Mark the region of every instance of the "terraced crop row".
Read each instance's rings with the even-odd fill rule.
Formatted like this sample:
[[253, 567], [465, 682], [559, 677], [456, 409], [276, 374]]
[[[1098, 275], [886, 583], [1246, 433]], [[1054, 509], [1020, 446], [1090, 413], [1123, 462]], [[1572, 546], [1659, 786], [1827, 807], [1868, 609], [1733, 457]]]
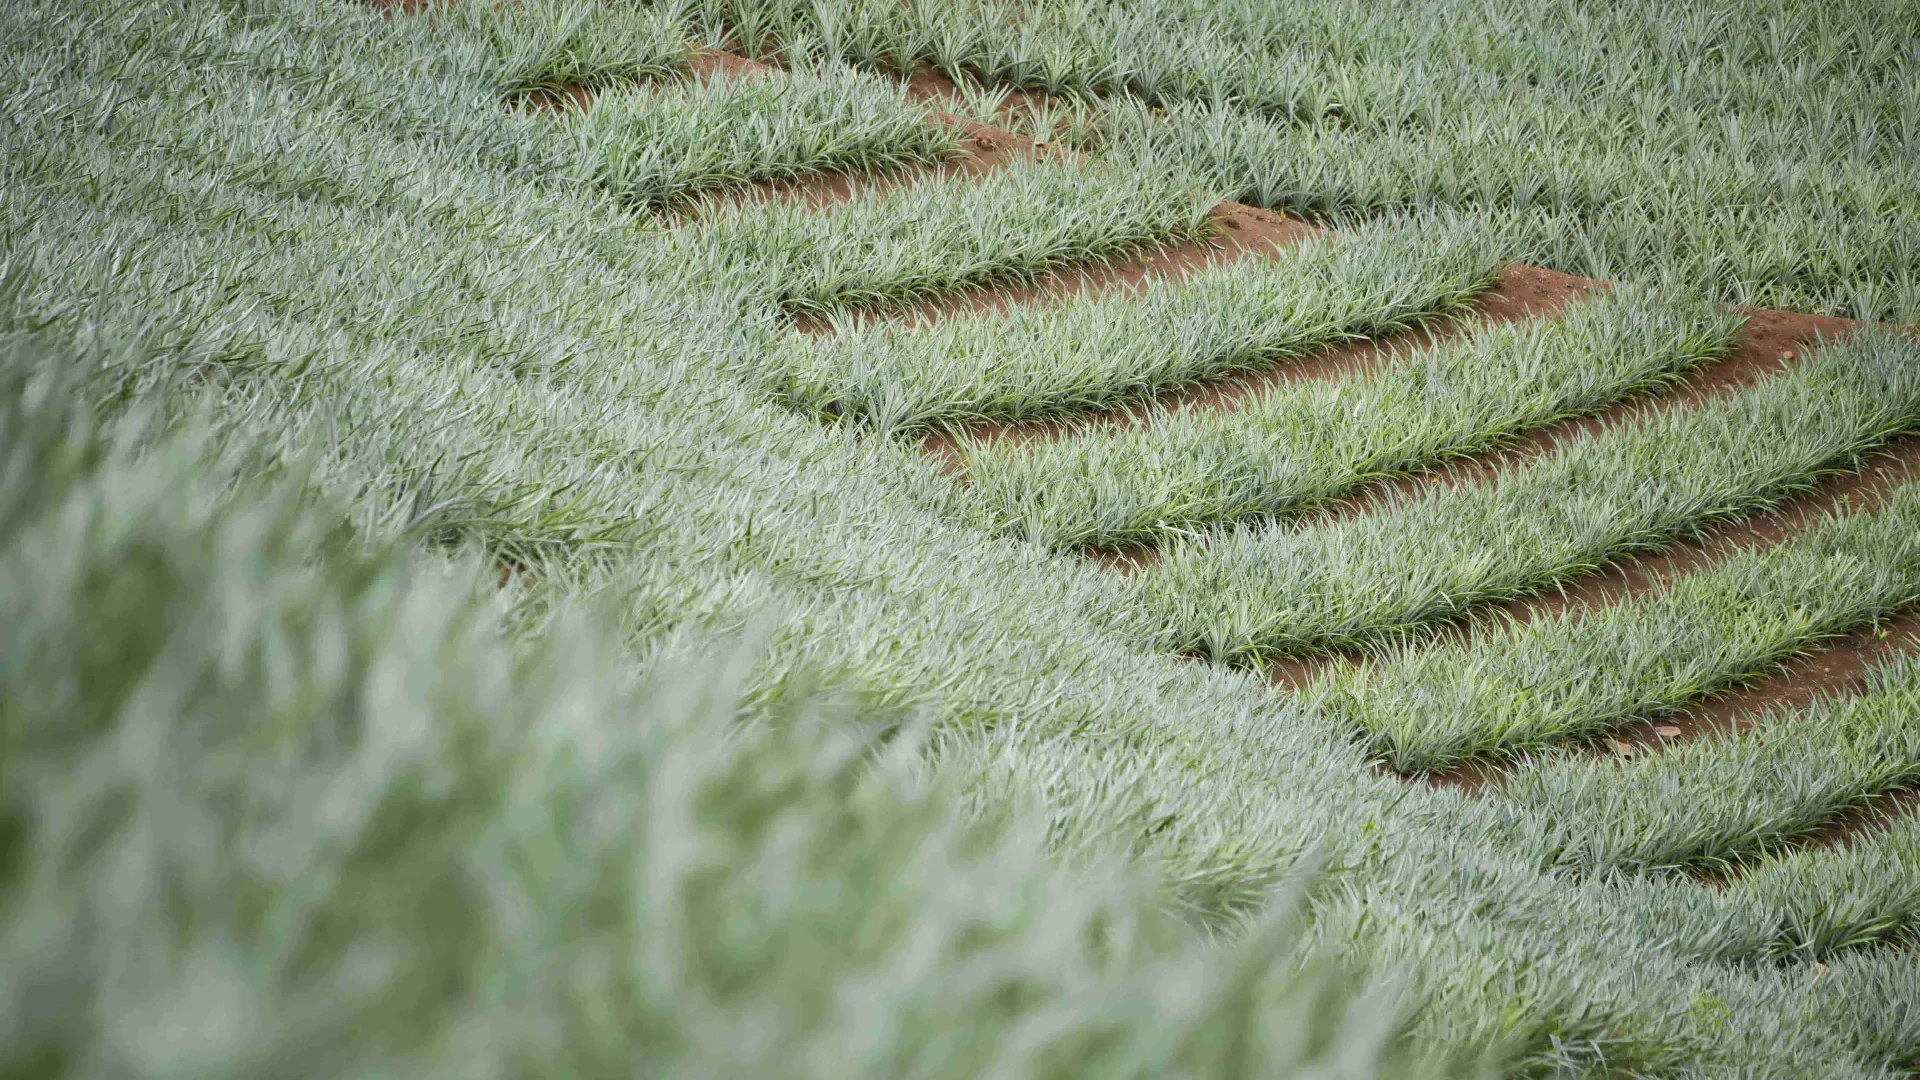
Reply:
[[1177, 543], [1139, 579], [1141, 596], [1156, 622], [1150, 633], [1169, 648], [1206, 654], [1219, 661], [1256, 663], [1333, 648], [1376, 647], [1407, 639], [1495, 603], [1555, 587], [1636, 551], [1651, 549], [1778, 501], [1852, 465], [1893, 437], [1920, 427], [1920, 370], [1912, 341], [1864, 331], [1743, 392], [1564, 441], [1544, 458], [1511, 466], [1480, 482], [1432, 487], [1384, 500], [1371, 514], [1296, 527], [1284, 523], [1249, 527]]
[[[563, 118], [579, 135], [574, 174], [639, 208], [689, 211], [660, 227], [697, 282], [765, 310], [820, 319], [788, 328], [756, 377], [777, 401], [873, 439], [947, 438], [959, 449], [950, 504], [965, 523], [1060, 553], [1133, 551], [1120, 632], [1147, 647], [1259, 671], [1281, 661], [1314, 659], [1326, 672], [1296, 695], [1310, 721], [1354, 736], [1369, 759], [1412, 777], [1477, 766], [1496, 776], [1480, 793], [1497, 843], [1545, 869], [1604, 881], [1720, 874], [1729, 936], [1701, 955], [1728, 963], [1822, 960], [1875, 943], [1912, 942], [1920, 923], [1916, 823], [1906, 816], [1825, 847], [1811, 841], [1920, 779], [1920, 643], [1801, 709], [1764, 712], [1725, 730], [1613, 757], [1596, 740], [1696, 708], [1920, 603], [1920, 482], [1900, 486], [1874, 505], [1838, 507], [1775, 543], [1731, 553], [1607, 602], [1525, 607], [1643, 555], [1684, 544], [1822, 486], [1920, 429], [1920, 344], [1901, 330], [1861, 326], [1840, 340], [1806, 334], [1744, 385], [1709, 386], [1711, 373], [1756, 340], [1746, 314], [1682, 283], [1605, 287], [1555, 318], [1493, 325], [1474, 311], [1539, 220], [1432, 210], [1353, 223], [1296, 245], [1135, 284], [911, 322], [898, 309], [1212, 237], [1222, 191], [1298, 209], [1266, 134], [1330, 107], [1281, 79], [1257, 86], [1220, 25], [1123, 6], [1077, 7], [1039, 28], [992, 6], [711, 3], [692, 10], [739, 41], [817, 36], [825, 53], [907, 71], [926, 64], [1015, 87], [1134, 97], [1167, 110], [1116, 101], [1103, 154], [1021, 154], [994, 169], [959, 169], [962, 127], [889, 79], [819, 67], [685, 82], [686, 48], [637, 15], [571, 15], [647, 43], [623, 69], [595, 35], [561, 19], [537, 55], [504, 63], [503, 94], [590, 86], [599, 100]], [[1363, 368], [1278, 381], [1231, 400], [1177, 396], [1246, 372], [1286, 372], [1337, 347], [1453, 320], [1447, 341], [1389, 352]], [[834, 206], [740, 196], [752, 185], [830, 172], [864, 178]], [[1028, 63], [1043, 32], [1073, 43], [1067, 53]], [[1174, 51], [1120, 61], [1136, 37]], [[1683, 401], [1663, 395], [1689, 381], [1703, 390]], [[1232, 109], [1205, 99], [1230, 82]], [[1397, 200], [1344, 197], [1372, 211]]]
[[833, 336], [796, 341], [784, 397], [824, 415], [853, 420], [875, 433], [913, 435], [929, 430], [960, 431], [977, 422], [1020, 422], [1067, 418], [1095, 409], [1120, 407], [1155, 394], [1229, 373], [1266, 368], [1352, 338], [1378, 335], [1459, 309], [1493, 282], [1502, 266], [1497, 245], [1477, 223], [1408, 219], [1379, 224], [1335, 240], [1314, 241], [1282, 258], [1249, 257], [1201, 270], [1185, 280], [1144, 290], [1069, 297], [1057, 304], [946, 319], [932, 325], [905, 328], [881, 321], [848, 326]]
[[1821, 641], [1873, 622], [1920, 599], [1920, 486], [1904, 485], [1880, 509], [1839, 514], [1771, 549], [1742, 551], [1720, 564], [1674, 580], [1645, 596], [1593, 608], [1574, 608], [1519, 626], [1499, 626], [1473, 642], [1400, 649], [1329, 677], [1310, 692], [1318, 707], [1365, 733], [1373, 752], [1400, 772], [1437, 771], [1470, 760], [1517, 756], [1606, 734], [1632, 723], [1674, 712], [1721, 689], [1764, 676], [1780, 662]]
[[[1098, 430], [1029, 447], [982, 445], [967, 458], [977, 500], [1002, 529], [1051, 546], [1115, 548], [1175, 539], [1194, 531], [1238, 522], [1296, 515], [1384, 478], [1434, 467], [1454, 457], [1486, 451], [1527, 432], [1659, 387], [1728, 351], [1740, 321], [1707, 305], [1670, 302], [1631, 287], [1581, 304], [1563, 320], [1473, 329], [1456, 342], [1411, 355], [1356, 378], [1286, 387], [1240, 403], [1233, 411], [1181, 408], [1149, 416], [1141, 426], [1118, 432]], [[1335, 294], [1349, 303], [1369, 295], [1341, 284]], [[1370, 336], [1385, 328], [1361, 325]]]

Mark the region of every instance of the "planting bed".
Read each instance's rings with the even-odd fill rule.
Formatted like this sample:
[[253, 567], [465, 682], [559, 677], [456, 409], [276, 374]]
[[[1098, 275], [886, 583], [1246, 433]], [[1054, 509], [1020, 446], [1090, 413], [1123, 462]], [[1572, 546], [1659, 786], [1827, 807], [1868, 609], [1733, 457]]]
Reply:
[[[8, 364], [53, 340], [110, 376], [74, 390], [0, 366], [0, 440], [32, 441], [74, 505], [0, 476], [37, 533], [7, 548], [5, 590], [51, 625], [83, 608], [56, 595], [142, 521], [220, 531], [222, 546], [280, 543], [275, 484], [312, 483], [287, 504], [348, 508], [328, 542], [399, 569], [272, 551], [290, 612], [228, 627], [246, 588], [208, 586], [210, 638], [260, 641], [264, 727], [322, 697], [281, 671], [283, 638], [400, 699], [432, 659], [389, 670], [329, 638], [384, 611], [383, 573], [438, 583], [480, 558], [487, 588], [364, 632], [474, 660], [460, 709], [538, 708], [457, 738], [416, 722], [311, 793], [291, 779], [137, 796], [192, 829], [224, 807], [294, 791], [261, 818], [354, 832], [355, 783], [450, 837], [406, 859], [461, 867], [386, 906], [484, 911], [494, 950], [418, 995], [557, 993], [563, 1010], [634, 1010], [529, 1059], [632, 1066], [659, 1032], [776, 1073], [780, 1053], [823, 1075], [1283, 1075], [1380, 1054], [1380, 1075], [1524, 1075], [1893, 1077], [1920, 1060], [1920, 335], [1893, 247], [1846, 234], [1853, 259], [1761, 265], [1799, 218], [1719, 261], [1707, 247], [1739, 214], [1680, 206], [1621, 223], [1639, 182], [1704, 201], [1823, 191], [1807, 221], [1853, 212], [1826, 177], [1705, 176], [1809, 114], [1728, 69], [1721, 87], [1668, 54], [1706, 30], [1651, 3], [1585, 20], [1513, 13], [1512, 55], [1489, 56], [1437, 0], [1422, 23], [1331, 4], [1368, 35], [1342, 60], [1303, 5], [707, 0], [667, 7], [566, 0], [267, 7], [260, 24], [209, 12], [201, 45], [161, 5], [125, 0], [127, 48], [111, 60], [13, 35], [8, 58], [71, 65], [72, 94], [17, 118], [0, 212], [21, 258], [0, 269]], [[221, 481], [180, 506], [139, 503], [118, 450], [60, 451], [54, 432], [156, 392], [182, 427], [228, 409], [253, 449], [214, 452]], [[334, 841], [251, 836], [232, 931], [292, 973], [315, 941], [390, 917], [357, 901], [337, 930], [299, 897], [359, 889], [360, 861], [282, 870]], [[1611, 69], [1590, 34], [1678, 65], [1673, 122], [1712, 146], [1680, 173], [1603, 157], [1609, 135], [1653, 124], [1621, 99], [1534, 116]], [[21, 738], [40, 807], [83, 765], [140, 794], [146, 742], [85, 756]], [[158, 743], [287, 763], [352, 734], [201, 733], [186, 706]], [[578, 931], [644, 960], [635, 979], [530, 958]], [[1421, 48], [1486, 73], [1425, 92], [1379, 58]], [[1583, 172], [1529, 181], [1517, 132], [1566, 140]], [[705, 685], [650, 689], [718, 640], [750, 643]], [[219, 967], [222, 946], [193, 944], [204, 994], [295, 976]], [[101, 730], [198, 690], [133, 682]], [[105, 1026], [90, 1060], [186, 1067]], [[217, 908], [203, 849], [152, 861]], [[117, 127], [120, 66], [170, 89]], [[1850, 165], [1896, 209], [1907, 195], [1861, 139]], [[495, 1055], [479, 1013], [447, 1022], [466, 1062]], [[1858, 86], [1875, 45], [1849, 38], [1819, 55]], [[1377, 183], [1308, 159], [1303, 145], [1384, 163]], [[336, 613], [300, 590], [336, 572], [360, 598]], [[827, 745], [801, 764], [758, 758], [761, 736]], [[153, 540], [154, 581], [189, 580], [180, 542]], [[1643, 273], [1630, 257], [1666, 228], [1687, 248]], [[1702, 118], [1746, 93], [1761, 131]], [[1337, 1041], [1287, 1025], [1348, 1010]], [[975, 994], [939, 974], [968, 963], [998, 992]], [[36, 35], [82, 32], [43, 0]], [[34, 853], [80, 842], [58, 814]], [[1150, 883], [1099, 876], [1117, 851]], [[536, 1013], [512, 1039], [575, 1028]], [[237, 1069], [265, 1050], [195, 1049]], [[36, 898], [69, 886], [50, 860]], [[381, 89], [400, 72], [427, 104]], [[1721, 26], [1755, 57], [1777, 47]], [[131, 1018], [159, 1008], [96, 994]], [[245, 663], [205, 647], [208, 673]], [[323, 1041], [287, 1026], [276, 1048]], [[488, 769], [484, 792], [446, 777]], [[1484, 152], [1492, 179], [1456, 174]]]

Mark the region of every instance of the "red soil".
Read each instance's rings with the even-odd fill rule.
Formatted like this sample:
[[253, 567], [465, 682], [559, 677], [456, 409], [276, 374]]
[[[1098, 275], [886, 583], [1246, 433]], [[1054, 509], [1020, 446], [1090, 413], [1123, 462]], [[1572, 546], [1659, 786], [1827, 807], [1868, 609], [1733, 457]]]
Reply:
[[775, 68], [729, 52], [711, 49], [700, 49], [690, 58], [687, 67], [689, 73], [696, 77], [707, 77], [715, 75], [752, 76], [773, 73]]

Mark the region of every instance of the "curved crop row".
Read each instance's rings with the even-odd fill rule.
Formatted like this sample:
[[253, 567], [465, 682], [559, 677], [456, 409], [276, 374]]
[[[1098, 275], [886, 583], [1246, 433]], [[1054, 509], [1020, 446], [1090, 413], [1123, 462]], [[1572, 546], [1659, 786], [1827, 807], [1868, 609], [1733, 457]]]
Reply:
[[664, 12], [594, 0], [515, 0], [509, 4], [490, 0], [451, 0], [434, 5], [430, 19], [447, 21], [482, 44], [482, 62], [504, 98], [562, 92], [577, 87], [599, 91], [620, 83], [670, 76], [684, 69], [692, 51], [681, 26]]
[[1272, 52], [1240, 27], [1197, 10], [1180, 11], [1166, 4], [1115, 3], [1110, 0], [1053, 0], [1045, 4], [989, 0], [691, 0], [685, 10], [709, 32], [722, 31], [737, 42], [777, 46], [790, 51], [816, 48], [845, 60], [880, 70], [909, 71], [928, 64], [952, 76], [1065, 95], [1125, 94], [1158, 104], [1229, 99], [1267, 116], [1292, 117], [1338, 112], [1332, 89], [1275, 60]]
[[942, 160], [957, 148], [958, 136], [926, 107], [908, 103], [903, 85], [840, 67], [746, 75], [717, 74], [686, 83], [638, 84], [603, 95], [578, 121], [579, 178], [602, 186], [629, 204], [650, 207], [667, 205], [705, 191], [834, 171], [874, 173]]
[[1121, 431], [1096, 430], [1043, 445], [972, 448], [968, 459], [972, 499], [1005, 531], [1055, 547], [1121, 548], [1224, 524], [1299, 512], [1387, 477], [1434, 467], [1456, 456], [1486, 451], [1556, 420], [1591, 413], [1631, 395], [1655, 389], [1730, 350], [1742, 321], [1702, 303], [1685, 304], [1633, 289], [1588, 300], [1559, 321], [1479, 327], [1459, 341], [1396, 360], [1382, 370], [1339, 382], [1316, 382], [1270, 391], [1227, 412], [1183, 409], [1154, 416], [1146, 427]]
[[1497, 795], [1507, 841], [1545, 864], [1591, 873], [1721, 869], [1767, 855], [1885, 793], [1920, 782], [1920, 657], [1908, 655], [1877, 667], [1863, 692], [1823, 699], [1797, 711], [1769, 713], [1748, 731], [1678, 743], [1661, 753], [1602, 763], [1562, 755], [1511, 773]]
[[1742, 552], [1722, 565], [1678, 580], [1649, 595], [1602, 607], [1569, 611], [1465, 643], [1414, 650], [1330, 676], [1309, 694], [1321, 711], [1362, 733], [1371, 752], [1401, 772], [1439, 771], [1469, 759], [1506, 758], [1593, 736], [1685, 707], [1707, 695], [1762, 675], [1799, 650], [1890, 613], [1920, 598], [1920, 485], [1905, 485], [1879, 513], [1835, 516], [1804, 535], [1770, 550]]
[[713, 207], [676, 242], [682, 245], [694, 277], [789, 312], [824, 313], [843, 308], [902, 302], [1032, 276], [1061, 265], [1110, 257], [1145, 246], [1205, 234], [1214, 201], [1196, 193], [1188, 177], [1173, 170], [1124, 171], [1100, 165], [1025, 159], [982, 176], [945, 175], [821, 210], [791, 203]]
[[1339, 647], [1378, 646], [1414, 636], [1496, 602], [1548, 589], [1638, 550], [1653, 549], [1712, 524], [1759, 509], [1851, 466], [1886, 440], [1920, 426], [1920, 343], [1881, 332], [1863, 331], [1756, 387], [1632, 425], [1566, 439], [1551, 456], [1504, 470], [1483, 483], [1425, 489], [1393, 500], [1371, 515], [1301, 527], [1281, 523], [1180, 542], [1134, 580], [1154, 638], [1165, 647], [1249, 665]]
[[787, 398], [822, 414], [860, 417], [873, 430], [895, 433], [959, 429], [970, 422], [1047, 420], [1126, 403], [1213, 376], [1274, 365], [1356, 337], [1384, 333], [1469, 303], [1500, 271], [1499, 246], [1483, 222], [1420, 218], [1378, 223], [1337, 239], [1314, 240], [1272, 261], [1254, 256], [1202, 269], [1184, 280], [1102, 295], [1078, 294], [1054, 305], [946, 319], [929, 326], [903, 327], [868, 321], [845, 324], [835, 336], [794, 341]]
[[1718, 943], [1705, 956], [1723, 962], [1822, 961], [1849, 950], [1888, 945], [1909, 947], [1920, 942], [1920, 820], [1906, 813], [1886, 828], [1841, 846], [1790, 852], [1751, 868], [1728, 884], [1727, 899], [1753, 931]]

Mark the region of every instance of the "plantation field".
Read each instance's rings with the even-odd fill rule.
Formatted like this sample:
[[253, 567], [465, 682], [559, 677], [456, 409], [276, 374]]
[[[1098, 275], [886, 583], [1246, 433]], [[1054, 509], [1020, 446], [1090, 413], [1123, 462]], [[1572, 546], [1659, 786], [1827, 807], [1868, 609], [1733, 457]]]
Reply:
[[0, 1071], [12, 1075], [1747, 1077], [1890, 1078], [1920, 1073], [1920, 12], [1906, 0], [1584, 4], [1569, 0], [513, 0], [19, 0], [0, 27]]

